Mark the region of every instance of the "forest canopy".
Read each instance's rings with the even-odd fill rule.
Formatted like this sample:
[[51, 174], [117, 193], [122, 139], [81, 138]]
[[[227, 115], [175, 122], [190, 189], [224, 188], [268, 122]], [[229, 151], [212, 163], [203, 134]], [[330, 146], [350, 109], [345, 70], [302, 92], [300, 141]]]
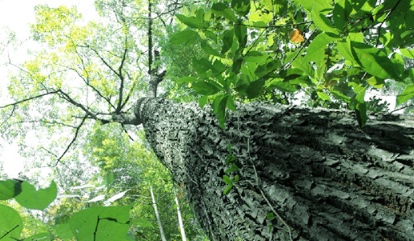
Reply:
[[[56, 240], [85, 240], [92, 235], [94, 240], [160, 240], [161, 219], [169, 241], [183, 236], [179, 231], [174, 197], [179, 199], [188, 237], [192, 240], [208, 240], [200, 229], [179, 185], [172, 183], [173, 176], [158, 161], [145, 139], [142, 128], [128, 121], [138, 99], [150, 96], [171, 99], [177, 102], [197, 102], [201, 108], [210, 104], [221, 127], [225, 130], [225, 120], [230, 112], [236, 112], [239, 104], [253, 102], [353, 110], [361, 128], [369, 121], [369, 115], [375, 113], [391, 113], [394, 109], [412, 113], [414, 93], [414, 0], [354, 0], [323, 0], [319, 1], [297, 0], [217, 0], [213, 1], [125, 0], [95, 0], [95, 7], [100, 19], [86, 23], [76, 7], [39, 5], [35, 9], [36, 21], [30, 25], [31, 38], [38, 46], [30, 50], [26, 60], [14, 63], [13, 44], [3, 46], [7, 55], [8, 87], [4, 97], [11, 101], [0, 105], [0, 126], [1, 138], [19, 144], [22, 156], [28, 160], [25, 172], [18, 177], [23, 180], [8, 179], [6, 174], [0, 173], [4, 180], [0, 182], [0, 213], [8, 216], [8, 221], [0, 220], [0, 240]], [[372, 91], [395, 97], [397, 106], [391, 109], [379, 96], [366, 97]], [[149, 190], [158, 196], [161, 218], [155, 217]], [[232, 182], [223, 177], [228, 189], [219, 191], [229, 192]], [[46, 166], [49, 175], [43, 177], [38, 173]], [[1, 42], [18, 44], [9, 39]]]

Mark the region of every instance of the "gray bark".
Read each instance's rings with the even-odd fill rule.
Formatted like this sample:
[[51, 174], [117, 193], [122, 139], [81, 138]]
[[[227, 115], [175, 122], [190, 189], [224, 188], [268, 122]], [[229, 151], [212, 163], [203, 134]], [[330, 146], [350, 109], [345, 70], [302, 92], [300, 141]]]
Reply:
[[[209, 108], [200, 109], [194, 104], [179, 104], [161, 99], [143, 99], [136, 109], [137, 118], [143, 123], [147, 139], [160, 160], [172, 173], [176, 182], [184, 185], [189, 199], [202, 226], [213, 240], [369, 240], [414, 240], [414, 118], [409, 116], [391, 116], [373, 117], [364, 128], [359, 128], [351, 112], [320, 109], [313, 110], [280, 106], [268, 106], [257, 104], [240, 106], [238, 112], [230, 114], [225, 131], [221, 129]], [[227, 195], [222, 194], [227, 184], [222, 181], [225, 174], [234, 179], [237, 174], [239, 179]], [[231, 164], [225, 164], [230, 154], [237, 158], [233, 161], [240, 169], [226, 174]]]

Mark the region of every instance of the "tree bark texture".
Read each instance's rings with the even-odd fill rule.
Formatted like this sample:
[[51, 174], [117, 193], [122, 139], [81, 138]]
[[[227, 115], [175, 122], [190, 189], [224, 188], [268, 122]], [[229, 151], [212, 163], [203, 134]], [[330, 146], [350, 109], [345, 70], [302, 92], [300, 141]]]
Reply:
[[[201, 109], [195, 104], [177, 104], [165, 99], [142, 99], [135, 113], [143, 124], [147, 139], [162, 163], [171, 171], [176, 182], [184, 185], [191, 203], [202, 226], [213, 240], [312, 240], [316, 241], [333, 240], [386, 240], [401, 241], [414, 240], [414, 118], [410, 116], [384, 116], [371, 118], [365, 127], [359, 128], [351, 112], [334, 110], [297, 108], [282, 106], [270, 106], [259, 104], [242, 105], [237, 112], [231, 113], [226, 124], [226, 130], [222, 130], [208, 107]], [[223, 180], [224, 174], [234, 181], [233, 187], [226, 196], [223, 192], [227, 185]]]

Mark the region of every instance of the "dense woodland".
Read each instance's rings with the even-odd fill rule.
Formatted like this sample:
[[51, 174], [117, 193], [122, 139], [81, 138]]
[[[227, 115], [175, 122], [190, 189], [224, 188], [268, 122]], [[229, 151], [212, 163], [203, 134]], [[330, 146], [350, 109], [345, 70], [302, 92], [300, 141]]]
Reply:
[[[38, 5], [35, 9], [36, 21], [31, 24], [31, 42], [36, 44], [22, 61], [12, 54], [22, 45], [12, 34], [0, 41], [7, 71], [7, 88], [0, 96], [8, 102], [0, 105], [0, 133], [2, 139], [19, 145], [20, 155], [26, 159], [24, 170], [17, 179], [10, 179], [5, 172], [0, 174], [0, 240], [267, 240], [414, 240], [414, 68], [414, 0], [320, 0], [217, 0], [213, 1], [127, 0], [95, 0], [95, 8], [100, 18], [87, 22], [75, 7]], [[393, 96], [397, 106], [391, 106], [380, 96]]]

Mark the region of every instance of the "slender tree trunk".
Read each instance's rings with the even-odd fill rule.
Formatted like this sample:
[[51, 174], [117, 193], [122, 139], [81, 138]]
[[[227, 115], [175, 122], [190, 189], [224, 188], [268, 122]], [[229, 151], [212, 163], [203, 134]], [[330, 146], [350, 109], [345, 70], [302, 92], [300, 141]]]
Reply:
[[150, 188], [150, 192], [152, 200], [154, 212], [156, 217], [160, 232], [161, 239], [162, 241], [166, 241], [165, 233], [164, 232], [161, 221], [157, 207], [156, 201], [153, 192], [152, 185]]
[[181, 236], [183, 241], [185, 241], [187, 240], [186, 236], [183, 222], [182, 218], [181, 213], [179, 202], [175, 189], [174, 190], [174, 197], [177, 208], [177, 213], [179, 225]]
[[[414, 118], [409, 116], [391, 116], [373, 117], [363, 129], [358, 127], [351, 112], [320, 109], [313, 110], [280, 106], [269, 106], [254, 104], [239, 107], [239, 111], [229, 116], [226, 130], [222, 130], [208, 108], [201, 110], [194, 104], [178, 104], [162, 99], [142, 99], [137, 106], [135, 114], [143, 124], [147, 139], [162, 163], [171, 171], [177, 183], [184, 184], [190, 201], [202, 226], [213, 240], [338, 240], [414, 240]], [[231, 183], [232, 187], [226, 196], [223, 192]]]

